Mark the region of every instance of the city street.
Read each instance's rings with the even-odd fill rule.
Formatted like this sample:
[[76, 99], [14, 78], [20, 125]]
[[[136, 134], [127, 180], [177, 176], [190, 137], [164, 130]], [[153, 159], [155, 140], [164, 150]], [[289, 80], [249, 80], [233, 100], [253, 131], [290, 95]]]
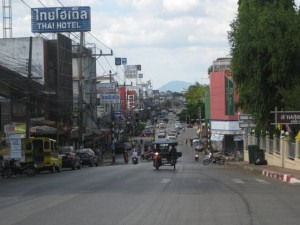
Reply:
[[193, 148], [185, 145], [185, 139], [195, 135], [196, 128], [189, 128], [178, 136], [178, 151], [182, 151], [183, 155], [178, 161], [176, 170], [169, 166], [163, 166], [157, 172], [151, 162], [145, 161], [140, 162], [136, 165], [123, 163], [122, 155], [117, 155], [115, 165], [108, 164], [97, 167], [85, 168], [78, 170], [65, 170], [59, 174], [41, 173], [34, 177], [21, 177], [5, 179], [0, 178], [0, 224], [7, 225], [52, 225], [56, 224], [65, 225], [99, 224], [104, 225], [200, 225], [254, 225], [258, 224], [267, 225], [292, 225], [299, 224], [300, 218], [300, 205], [299, 186], [293, 186], [251, 174], [239, 169], [225, 166], [213, 165], [203, 166], [202, 161], [203, 155], [199, 161], [194, 161]]

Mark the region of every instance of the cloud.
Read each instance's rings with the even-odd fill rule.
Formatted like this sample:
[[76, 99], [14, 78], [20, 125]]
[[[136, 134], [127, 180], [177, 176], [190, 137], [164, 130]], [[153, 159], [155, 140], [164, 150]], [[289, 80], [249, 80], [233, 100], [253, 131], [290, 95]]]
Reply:
[[[98, 74], [103, 74], [105, 70], [117, 70], [121, 80], [124, 74], [120, 67], [114, 67], [114, 57], [128, 57], [128, 64], [141, 64], [145, 81], [151, 79], [156, 89], [169, 81], [176, 80], [207, 82], [207, 69], [217, 57], [228, 56], [229, 52], [227, 33], [230, 29], [229, 25], [237, 15], [237, 0], [84, 0], [40, 0], [12, 1], [13, 19], [13, 37], [34, 36], [31, 32], [30, 7], [43, 7], [42, 2], [46, 7], [60, 6], [59, 1], [65, 6], [90, 6], [92, 15], [92, 31], [86, 34], [86, 42], [93, 43], [105, 53], [113, 49], [114, 53], [113, 57], [100, 57], [98, 60], [101, 65], [98, 69]], [[300, 0], [296, 0], [297, 7], [300, 3]]]
[[186, 12], [193, 11], [193, 9], [198, 8], [199, 4], [200, 6], [200, 1], [196, 0], [185, 0], [183, 4], [183, 1], [181, 0], [163, 0], [163, 6], [164, 8], [167, 12], [176, 13]]

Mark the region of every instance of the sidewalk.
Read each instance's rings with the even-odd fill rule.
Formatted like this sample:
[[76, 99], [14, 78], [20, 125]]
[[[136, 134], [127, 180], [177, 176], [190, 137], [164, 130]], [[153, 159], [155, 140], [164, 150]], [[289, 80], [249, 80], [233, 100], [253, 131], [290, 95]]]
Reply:
[[245, 169], [257, 174], [279, 180], [286, 183], [295, 184], [299, 183], [300, 185], [300, 171], [283, 168], [269, 165], [258, 165], [250, 164], [247, 162], [239, 161], [226, 161], [226, 165], [240, 168]]

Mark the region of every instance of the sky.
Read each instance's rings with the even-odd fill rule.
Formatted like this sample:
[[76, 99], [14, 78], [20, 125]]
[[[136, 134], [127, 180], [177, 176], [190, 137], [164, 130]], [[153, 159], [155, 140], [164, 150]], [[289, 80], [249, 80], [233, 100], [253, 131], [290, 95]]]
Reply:
[[[35, 36], [31, 31], [31, 8], [71, 6], [91, 6], [91, 31], [85, 34], [86, 42], [96, 47], [97, 51], [107, 54], [113, 52], [113, 56], [98, 57], [97, 62], [97, 76], [107, 75], [110, 69], [115, 75], [115, 79], [121, 83], [131, 81], [124, 78], [124, 66], [115, 66], [115, 57], [127, 58], [127, 65], [141, 65], [141, 71], [139, 71], [144, 77], [137, 82], [144, 82], [151, 81], [152, 89], [157, 89], [171, 81], [184, 81], [192, 83], [209, 84], [207, 72], [213, 61], [221, 57], [229, 57], [230, 49], [226, 33], [230, 30], [230, 24], [237, 15], [238, 0], [80, 0], [12, 0], [12, 38]], [[300, 0], [296, 0], [296, 5], [300, 6]], [[1, 28], [1, 38], [4, 36]], [[0, 24], [2, 29], [2, 20]]]

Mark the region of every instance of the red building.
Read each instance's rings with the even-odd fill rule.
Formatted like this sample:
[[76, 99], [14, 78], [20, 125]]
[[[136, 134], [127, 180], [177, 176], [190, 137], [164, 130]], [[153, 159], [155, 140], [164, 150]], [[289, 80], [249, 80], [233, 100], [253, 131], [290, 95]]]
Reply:
[[238, 117], [239, 111], [235, 110], [235, 104], [238, 100], [238, 96], [235, 90], [235, 85], [232, 79], [230, 67], [231, 63], [231, 58], [219, 58], [213, 62], [213, 69], [210, 75], [210, 126], [212, 147], [213, 149], [222, 150], [236, 154], [237, 149], [241, 151], [243, 146], [242, 137], [243, 131], [239, 128], [239, 124]]

